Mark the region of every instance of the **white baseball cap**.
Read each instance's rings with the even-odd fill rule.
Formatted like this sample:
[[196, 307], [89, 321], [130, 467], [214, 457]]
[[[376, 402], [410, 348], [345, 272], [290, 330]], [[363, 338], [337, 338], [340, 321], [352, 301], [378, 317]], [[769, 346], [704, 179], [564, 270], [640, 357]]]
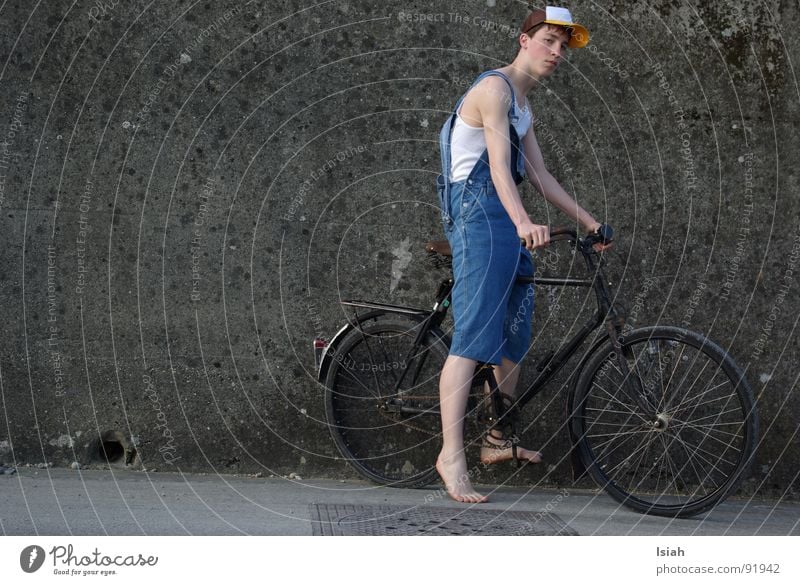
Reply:
[[583, 26], [574, 22], [571, 14], [568, 9], [559, 7], [548, 6], [544, 9], [538, 9], [531, 12], [522, 25], [521, 33], [526, 33], [532, 28], [543, 23], [564, 27], [568, 30], [570, 37], [568, 44], [569, 48], [580, 48], [586, 46], [589, 41], [589, 31]]

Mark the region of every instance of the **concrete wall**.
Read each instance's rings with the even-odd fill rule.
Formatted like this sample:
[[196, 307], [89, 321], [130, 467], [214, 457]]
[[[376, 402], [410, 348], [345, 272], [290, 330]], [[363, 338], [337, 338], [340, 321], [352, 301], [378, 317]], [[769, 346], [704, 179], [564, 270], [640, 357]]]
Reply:
[[[95, 2], [26, 4], [16, 0], [0, 11], [1, 264], [0, 268], [2, 420], [0, 424], [0, 463], [89, 464], [101, 439], [138, 449], [137, 462], [147, 468], [317, 476], [352, 476], [336, 454], [324, 423], [323, 392], [313, 379], [312, 337], [332, 334], [345, 319], [337, 300], [353, 296], [427, 307], [439, 275], [425, 266], [422, 242], [442, 237], [433, 182], [439, 164], [436, 135], [451, 107], [479, 72], [510, 62], [516, 52], [515, 28], [527, 13], [523, 2], [283, 2]], [[618, 229], [619, 241], [612, 271], [638, 323], [683, 323], [717, 338], [740, 361], [758, 395], [763, 435], [750, 491], [771, 494], [796, 493], [798, 459], [797, 324], [799, 112], [797, 2], [778, 1], [573, 1], [569, 8], [593, 31], [591, 48], [573, 52], [547, 85], [531, 95], [540, 143], [552, 171], [586, 208]], [[541, 291], [537, 297], [537, 347], [552, 346], [568, 332], [585, 297]], [[557, 462], [568, 446], [562, 424], [561, 392], [535, 399], [536, 424], [525, 440], [534, 445], [553, 435], [547, 453]], [[566, 222], [527, 185], [522, 196], [540, 222]], [[566, 483], [570, 468], [562, 460], [549, 479]]]

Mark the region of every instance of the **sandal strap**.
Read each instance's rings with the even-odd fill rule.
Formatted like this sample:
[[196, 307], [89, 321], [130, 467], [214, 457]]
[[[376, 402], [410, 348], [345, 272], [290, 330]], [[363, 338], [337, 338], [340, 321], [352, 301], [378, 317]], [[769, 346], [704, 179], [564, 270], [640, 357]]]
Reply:
[[[491, 428], [486, 431], [483, 437], [482, 444], [485, 447], [497, 450], [503, 450], [511, 448], [513, 454], [516, 454], [516, 446], [519, 440], [516, 436], [504, 437], [496, 437], [491, 432], [497, 429]], [[489, 440], [500, 441], [498, 444]]]
[[[494, 450], [505, 450], [510, 448], [512, 452], [512, 459], [516, 464], [517, 468], [521, 468], [522, 463], [518, 456], [517, 449], [517, 444], [519, 443], [519, 439], [515, 434], [508, 437], [497, 437], [492, 434], [492, 431], [497, 429], [493, 428], [487, 429], [482, 438], [482, 447]], [[490, 438], [496, 441], [502, 441], [499, 443], [494, 443], [489, 440]]]

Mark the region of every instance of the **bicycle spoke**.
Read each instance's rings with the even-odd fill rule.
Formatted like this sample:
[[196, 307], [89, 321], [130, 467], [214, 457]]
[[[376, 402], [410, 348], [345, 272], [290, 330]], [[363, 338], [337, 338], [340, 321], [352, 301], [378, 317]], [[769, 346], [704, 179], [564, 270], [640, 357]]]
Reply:
[[[677, 494], [680, 490], [676, 482], [677, 482], [678, 473], [677, 473], [671, 456], [670, 455], [670, 450], [663, 433], [659, 433], [659, 437], [663, 447], [665, 455], [665, 459], [667, 466], [670, 471], [671, 476], [673, 485]], [[664, 492], [660, 492], [661, 495], [664, 495]], [[666, 486], [669, 487], [669, 482]]]
[[681, 359], [685, 350], [687, 346], [682, 344], [681, 348], [680, 353], [678, 357], [675, 361], [675, 365], [671, 372], [669, 380], [667, 382], [667, 388], [669, 388], [673, 377], [679, 366], [681, 362]]
[[[635, 429], [641, 427], [643, 423], [633, 423], [629, 424], [615, 423], [604, 421], [601, 424], [604, 426], [613, 426], [629, 428]], [[608, 410], [593, 408], [587, 408], [584, 410], [588, 411], [606, 413], [610, 413], [629, 414], [622, 411], [616, 411]]]
[[723, 425], [730, 426], [735, 425], [741, 429], [744, 423], [743, 422], [727, 423], [714, 423], [713, 428], [706, 426], [702, 426], [696, 425], [673, 418], [670, 423], [672, 427], [677, 427], [681, 429], [688, 428], [691, 430], [700, 431], [700, 429], [708, 429], [709, 433], [713, 432], [721, 435], [725, 435], [736, 438], [741, 438], [744, 436], [739, 432], [730, 432], [715, 428]]
[[[728, 383], [728, 381], [724, 381], [719, 384], [692, 397], [685, 397], [684, 400], [675, 407], [676, 410], [686, 407], [686, 401], [692, 401], [698, 399], [702, 399], [705, 395]], [[669, 410], [669, 406], [665, 409], [665, 410]], [[688, 405], [691, 406], [691, 403]]]
[[[378, 365], [377, 372], [388, 373], [392, 376], [393, 382], [390, 387], [390, 394], [393, 396], [400, 394], [401, 392], [400, 384], [403, 376], [398, 377], [393, 366], [398, 361], [392, 359], [386, 348], [386, 338], [382, 336], [378, 336], [379, 344], [382, 350], [383, 356], [383, 363]], [[409, 351], [409, 353], [414, 352], [413, 346]], [[389, 341], [393, 340], [389, 337]]]
[[[685, 394], [687, 397], [691, 392], [691, 391], [700, 379], [703, 373], [707, 367], [709, 363], [713, 363], [709, 360], [706, 360], [706, 363], [705, 363]], [[682, 388], [685, 381], [691, 371], [691, 368], [687, 368], [687, 373], [686, 373], [677, 387]], [[716, 378], [716, 371], [711, 379], [712, 382], [715, 376]], [[666, 410], [667, 406], [665, 405], [664, 409]]]
[[[646, 393], [646, 388], [645, 381], [647, 378], [641, 374], [641, 371], [639, 367], [639, 357], [634, 358], [634, 368], [636, 372], [639, 379], [642, 391]], [[659, 399], [659, 406], [661, 402]], [[650, 367], [652, 369], [652, 363]], [[658, 410], [658, 407], [655, 409]], [[649, 376], [649, 369], [648, 374]], [[663, 400], [663, 394], [662, 397]]]
[[725, 400], [729, 402], [733, 397], [729, 395], [724, 395], [717, 398], [714, 398], [707, 401], [701, 402], [694, 404], [680, 405], [674, 409], [675, 411], [691, 407], [693, 407], [692, 413], [696, 410], [701, 406], [705, 406], [721, 400]]
[[[711, 466], [715, 469], [719, 469], [714, 462], [701, 457], [698, 453], [702, 452], [712, 456], [717, 457], [717, 461], [722, 461], [731, 465], [735, 465], [735, 463], [727, 460], [722, 457], [701, 448], [699, 444], [693, 447], [697, 456], [705, 461], [707, 465]], [[675, 440], [688, 445], [688, 441], [683, 440], [677, 435], [673, 435], [674, 440]]]
[[642, 455], [640, 456], [634, 469], [631, 475], [631, 480], [628, 484], [628, 490], [630, 490], [630, 486], [635, 479], [638, 475], [638, 472], [641, 467], [643, 462], [647, 459], [650, 452], [650, 448], [654, 442], [651, 439], [648, 443], [646, 448], [642, 451]]
[[[589, 434], [585, 435], [590, 438], [613, 437], [618, 437], [623, 435], [632, 435], [638, 433], [650, 433], [654, 432], [650, 429], [641, 429], [639, 430], [635, 430], [624, 433], [617, 433], [619, 432], [611, 433]], [[598, 444], [603, 446], [603, 443]], [[607, 423], [603, 423], [604, 426]]]
[[[617, 500], [641, 512], [670, 516], [688, 516], [708, 509], [730, 492], [754, 447], [753, 416], [745, 392], [750, 392], [743, 377], [736, 378], [738, 368], [719, 347], [697, 334], [676, 328], [658, 327], [631, 333], [623, 340], [626, 363], [614, 361], [617, 350], [611, 348], [588, 363], [591, 370], [579, 376], [581, 417], [574, 417], [577, 436], [585, 443], [580, 455], [588, 460], [587, 471]], [[653, 409], [652, 419], [638, 407], [641, 400]], [[643, 396], [630, 396], [628, 390], [636, 385]]]
[[[709, 363], [712, 363], [711, 360], [706, 359], [705, 363], [698, 373], [694, 380], [687, 391], [687, 395], [688, 394], [703, 374]], [[680, 382], [675, 386], [678, 388], [682, 388], [685, 382], [692, 370], [692, 365], [686, 368], [686, 372]], [[698, 353], [697, 357], [693, 360], [693, 364], [702, 354]]]
[[[652, 438], [648, 441], [640, 444], [631, 454], [624, 458], [612, 468], [606, 470], [606, 475], [612, 476], [619, 468], [625, 469], [623, 466], [629, 465], [633, 457], [638, 453], [647, 449], [653, 440]], [[612, 454], [621, 447], [624, 442], [608, 453], [608, 455]]]
[[[685, 421], [681, 421], [685, 424], [693, 424], [698, 422], [704, 420], [715, 417], [719, 418], [720, 417], [725, 414], [732, 413], [741, 412], [740, 408], [736, 407], [729, 410], [711, 414], [697, 419], [692, 419]], [[679, 418], [675, 420], [680, 420]]]
[[[728, 448], [732, 448], [732, 441], [726, 443], [726, 442], [713, 436], [709, 433], [705, 433], [703, 436], [720, 444]], [[698, 433], [702, 434], [700, 427], [690, 428]], [[736, 438], [742, 438], [738, 435], [732, 435]]]
[[[714, 475], [712, 472], [716, 471], [718, 475], [725, 476], [725, 472], [716, 465], [713, 462], [702, 456], [696, 451], [694, 451], [692, 459], [696, 459], [701, 463], [705, 463], [708, 467], [704, 478], [700, 478], [701, 482], [698, 486], [698, 488], [702, 487], [708, 493], [706, 485], [710, 483], [714, 489], [718, 489], [723, 482], [714, 481]], [[682, 447], [685, 451], [689, 452], [688, 448], [681, 442], [677, 444]]]
[[621, 406], [628, 409], [629, 413], [638, 417], [643, 421], [647, 423], [647, 419], [646, 419], [626, 404], [622, 402], [615, 396], [610, 393], [604, 388], [600, 386], [596, 381], [593, 385], [598, 388], [606, 394], [610, 399], [615, 401]]
[[[348, 369], [347, 366], [343, 366], [347, 372], [347, 375], [362, 388], [367, 391], [371, 393], [373, 398], [378, 399], [381, 397], [377, 394], [368, 386], [362, 382], [360, 377], [351, 370]], [[347, 397], [351, 398], [359, 398], [355, 395], [349, 396]]]
[[[610, 445], [613, 441], [613, 439], [609, 439], [595, 446], [595, 448], [600, 450], [605, 458], [610, 460], [627, 442], [635, 438], [631, 433], [619, 434], [623, 438], [612, 448], [606, 448], [606, 445]], [[629, 458], [641, 449], [645, 448], [647, 441], [641, 442], [635, 447], [633, 453], [627, 457]], [[624, 461], [625, 457], [622, 462], [618, 463], [617, 466], [621, 465]], [[616, 466], [615, 467], [610, 470], [614, 470]]]
[[588, 408], [584, 410], [591, 411], [589, 410], [593, 411], [605, 413], [620, 414], [628, 415], [635, 414], [635, 413], [631, 411], [626, 411], [612, 410], [606, 409]]
[[[678, 441], [677, 444], [686, 452], [687, 456], [687, 464], [690, 464], [693, 471], [698, 480], [697, 485], [700, 486], [705, 486], [705, 481], [698, 471], [694, 463], [695, 454], [687, 449], [686, 444], [682, 441]], [[708, 478], [710, 474], [706, 473], [706, 478]], [[706, 494], [708, 493], [706, 490]]]

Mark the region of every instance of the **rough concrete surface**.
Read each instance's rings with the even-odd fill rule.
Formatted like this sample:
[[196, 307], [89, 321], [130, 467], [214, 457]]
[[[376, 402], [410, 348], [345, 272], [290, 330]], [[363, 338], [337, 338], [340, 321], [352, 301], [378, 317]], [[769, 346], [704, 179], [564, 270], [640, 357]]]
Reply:
[[[337, 455], [326, 424], [322, 388], [315, 380], [311, 339], [333, 334], [346, 318], [337, 301], [354, 297], [427, 308], [440, 276], [424, 261], [423, 242], [442, 238], [434, 181], [439, 165], [437, 133], [457, 99], [481, 71], [508, 63], [515, 54], [515, 29], [527, 13], [523, 2], [227, 1], [95, 1], [30, 3], [12, 0], [0, 7], [0, 308], [0, 396], [0, 465], [111, 466], [194, 472], [299, 474], [313, 478], [356, 477]], [[568, 6], [593, 33], [590, 48], [572, 52], [554, 76], [530, 95], [540, 144], [550, 170], [585, 208], [618, 230], [617, 250], [608, 258], [615, 285], [630, 305], [637, 300], [634, 324], [680, 324], [707, 333], [738, 359], [757, 395], [761, 430], [756, 465], [745, 491], [775, 498], [798, 495], [798, 313], [800, 110], [797, 71], [800, 16], [796, 1], [661, 0], [593, 2], [578, 0]], [[586, 317], [593, 299], [577, 291], [537, 293], [534, 349], [554, 346]], [[533, 401], [526, 441], [567, 454], [560, 376], [551, 392]], [[567, 220], [526, 185], [522, 197], [540, 223], [561, 224]], [[546, 483], [550, 488], [571, 484], [568, 458], [558, 456]]]
[[[417, 515], [432, 507], [465, 518], [472, 512], [486, 513], [497, 518], [514, 513], [554, 514], [560, 523], [581, 536], [797, 536], [800, 530], [800, 504], [755, 498], [730, 498], [709, 513], [685, 519], [665, 518], [634, 513], [598, 490], [552, 489], [531, 489], [507, 486], [480, 486], [490, 497], [489, 503], [467, 507], [442, 496], [439, 486], [418, 490], [389, 488], [359, 481], [271, 478], [251, 478], [228, 475], [84, 471], [57, 469], [46, 471], [22, 470], [15, 478], [0, 478], [9, 506], [0, 512], [0, 526], [4, 535], [313, 535], [313, 506], [398, 506]], [[393, 518], [373, 518], [391, 525]]]

